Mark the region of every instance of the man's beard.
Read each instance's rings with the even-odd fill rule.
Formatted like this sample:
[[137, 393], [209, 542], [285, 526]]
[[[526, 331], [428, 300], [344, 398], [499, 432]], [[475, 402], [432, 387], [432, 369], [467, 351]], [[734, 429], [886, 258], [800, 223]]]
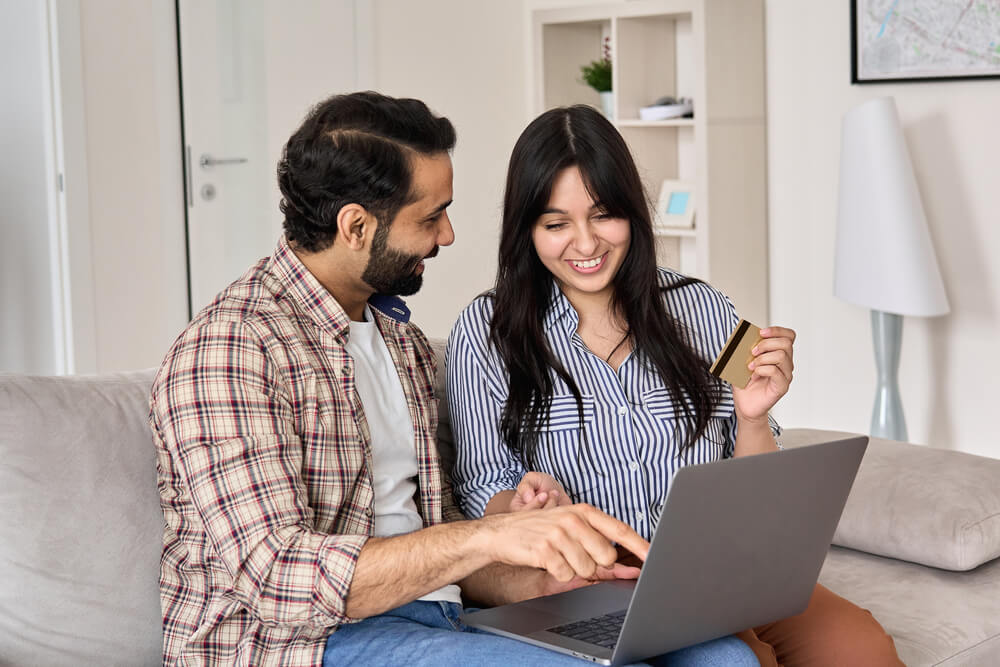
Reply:
[[373, 239], [370, 257], [361, 278], [378, 293], [388, 295], [408, 296], [417, 292], [422, 284], [422, 275], [414, 272], [424, 257], [405, 253], [388, 247], [388, 236], [389, 226], [379, 225]]

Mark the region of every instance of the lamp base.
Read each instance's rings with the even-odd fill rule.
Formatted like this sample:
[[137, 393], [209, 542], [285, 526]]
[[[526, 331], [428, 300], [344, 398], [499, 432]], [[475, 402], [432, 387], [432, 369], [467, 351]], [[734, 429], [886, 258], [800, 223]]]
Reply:
[[870, 430], [871, 436], [900, 441], [907, 441], [907, 432], [897, 377], [899, 364], [903, 320], [901, 315], [872, 310], [871, 315], [873, 341], [877, 374], [877, 385]]

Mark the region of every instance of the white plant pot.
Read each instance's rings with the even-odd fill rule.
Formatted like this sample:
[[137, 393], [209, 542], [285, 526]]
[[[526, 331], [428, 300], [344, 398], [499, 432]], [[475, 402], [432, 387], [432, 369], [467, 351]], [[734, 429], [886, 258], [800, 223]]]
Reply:
[[613, 120], [614, 113], [613, 102], [613, 92], [610, 91], [599, 92], [601, 108], [602, 112], [609, 120]]

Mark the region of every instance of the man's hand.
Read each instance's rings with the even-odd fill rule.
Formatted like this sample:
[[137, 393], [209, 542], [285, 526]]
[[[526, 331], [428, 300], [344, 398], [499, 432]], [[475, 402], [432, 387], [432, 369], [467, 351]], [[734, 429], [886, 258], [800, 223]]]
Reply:
[[639, 567], [628, 566], [621, 563], [616, 563], [610, 567], [599, 567], [592, 578], [573, 577], [569, 582], [560, 582], [545, 572], [541, 572], [544, 578], [538, 597], [545, 596], [563, 592], [605, 581], [620, 579], [632, 580], [637, 579], [641, 571]]
[[507, 511], [512, 512], [535, 509], [547, 509], [558, 506], [571, 505], [572, 501], [561, 484], [553, 477], [545, 473], [532, 471], [525, 474], [515, 490], [508, 507]]
[[553, 508], [545, 512], [522, 512], [498, 514], [482, 519], [483, 530], [477, 532], [476, 538], [484, 542], [476, 548], [484, 549], [491, 560], [512, 565], [520, 565], [544, 569], [558, 582], [569, 585], [575, 577], [591, 581], [597, 576], [601, 567], [620, 572], [614, 568], [618, 553], [613, 543], [621, 545], [644, 561], [650, 544], [624, 523], [585, 503]]

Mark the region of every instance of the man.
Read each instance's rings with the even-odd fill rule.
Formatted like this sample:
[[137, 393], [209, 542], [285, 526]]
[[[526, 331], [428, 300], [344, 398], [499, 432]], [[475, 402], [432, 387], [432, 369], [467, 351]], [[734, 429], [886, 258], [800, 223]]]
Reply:
[[579, 505], [465, 521], [456, 509], [434, 445], [438, 402], [432, 391], [434, 356], [423, 334], [408, 321], [403, 303], [383, 296], [412, 294], [420, 288], [425, 261], [455, 239], [447, 211], [452, 198], [453, 127], [418, 101], [361, 93], [334, 97], [316, 106], [288, 143], [278, 169], [285, 234], [277, 249], [224, 291], [195, 318], [170, 349], [152, 387], [150, 420], [157, 448], [159, 485], [165, 525], [160, 584], [164, 617], [164, 664], [302, 665], [372, 663], [501, 663], [577, 661], [520, 642], [471, 632], [461, 626], [458, 582], [467, 598], [492, 605], [582, 585], [597, 577], [636, 576], [637, 570], [615, 564], [615, 541], [643, 558], [649, 545], [627, 526], [589, 506]]

